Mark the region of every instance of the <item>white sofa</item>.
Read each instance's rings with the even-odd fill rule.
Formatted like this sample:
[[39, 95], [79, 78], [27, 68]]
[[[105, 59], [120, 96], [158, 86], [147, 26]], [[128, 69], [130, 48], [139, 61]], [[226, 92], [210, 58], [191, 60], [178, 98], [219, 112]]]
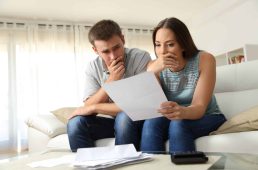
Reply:
[[[258, 77], [256, 74], [258, 71], [258, 60], [238, 64], [221, 66], [217, 67], [217, 77], [215, 90], [215, 94], [219, 105], [228, 120], [234, 115], [254, 106], [258, 104]], [[66, 132], [66, 125], [60, 121], [52, 114], [45, 115], [40, 115], [28, 118], [26, 122], [28, 126], [29, 151], [32, 152], [45, 150], [50, 148], [55, 149], [69, 150], [68, 138]], [[198, 138], [196, 141], [197, 150], [208, 152], [250, 153], [258, 154], [258, 130], [251, 131], [214, 135]], [[104, 139], [96, 141], [96, 145], [99, 146], [114, 145], [114, 138], [109, 139]]]

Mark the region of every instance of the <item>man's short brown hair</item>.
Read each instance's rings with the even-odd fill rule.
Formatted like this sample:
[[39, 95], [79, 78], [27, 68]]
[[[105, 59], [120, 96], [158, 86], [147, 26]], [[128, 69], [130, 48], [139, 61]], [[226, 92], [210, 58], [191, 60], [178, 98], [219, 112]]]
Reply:
[[88, 38], [90, 43], [94, 46], [95, 45], [94, 42], [96, 40], [104, 40], [106, 41], [113, 37], [111, 36], [117, 35], [121, 37], [122, 35], [121, 29], [119, 25], [115, 22], [111, 20], [102, 20], [96, 23], [96, 24], [92, 26], [88, 34]]

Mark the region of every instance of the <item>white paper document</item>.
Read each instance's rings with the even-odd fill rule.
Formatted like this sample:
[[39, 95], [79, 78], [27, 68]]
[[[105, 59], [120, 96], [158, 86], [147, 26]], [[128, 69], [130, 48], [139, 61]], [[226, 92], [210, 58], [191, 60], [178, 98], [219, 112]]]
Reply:
[[83, 161], [102, 160], [117, 159], [131, 157], [138, 157], [141, 153], [142, 152], [137, 152], [133, 144], [129, 144], [127, 145], [116, 145], [107, 147], [103, 147], [85, 148], [81, 148], [77, 150], [76, 157], [76, 161], [82, 162]]
[[73, 166], [79, 168], [85, 168], [89, 170], [103, 169], [106, 168], [121, 166], [131, 164], [139, 163], [152, 160], [153, 155], [139, 152], [136, 151], [133, 144], [128, 144], [126, 145], [121, 145], [101, 147], [89, 148], [82, 148], [78, 149], [76, 154], [62, 156], [60, 157], [48, 159], [40, 161], [33, 162], [28, 164], [27, 165], [33, 168], [44, 167], [49, 168], [58, 166], [63, 165], [65, 164], [69, 166]]
[[160, 103], [167, 101], [167, 99], [157, 79], [154, 74], [155, 73], [149, 72], [144, 72], [144, 73], [136, 75], [132, 77], [108, 83], [105, 83], [103, 87], [113, 101], [130, 117], [133, 121], [154, 118], [162, 116], [161, 114], [156, 111], [160, 108]]
[[136, 151], [133, 144], [129, 144], [125, 145], [120, 145], [104, 147], [88, 148], [84, 148], [78, 149], [76, 155], [75, 160], [73, 164], [74, 167], [77, 167], [91, 169], [101, 169], [110, 167], [119, 166], [126, 164], [139, 163], [139, 162], [148, 161], [152, 160], [152, 155], [139, 152]]

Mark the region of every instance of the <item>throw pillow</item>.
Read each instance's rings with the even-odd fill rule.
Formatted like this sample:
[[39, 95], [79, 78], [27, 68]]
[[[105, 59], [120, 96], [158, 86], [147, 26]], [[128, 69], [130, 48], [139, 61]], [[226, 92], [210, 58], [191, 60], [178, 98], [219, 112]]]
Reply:
[[211, 132], [210, 135], [220, 134], [229, 133], [240, 132], [247, 131], [258, 130], [258, 106], [255, 106], [255, 107], [240, 113], [234, 116], [230, 119], [228, 120], [215, 131]]
[[68, 120], [69, 119], [67, 119], [69, 115], [77, 109], [77, 107], [62, 107], [64, 108], [60, 108], [56, 110], [50, 112], [53, 113], [57, 118], [58, 119], [62, 122], [66, 124], [67, 124]]

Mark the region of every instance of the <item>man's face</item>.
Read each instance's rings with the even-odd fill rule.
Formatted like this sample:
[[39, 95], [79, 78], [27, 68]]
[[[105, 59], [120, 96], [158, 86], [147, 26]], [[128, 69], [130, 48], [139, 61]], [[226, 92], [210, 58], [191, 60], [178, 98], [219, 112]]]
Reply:
[[107, 41], [103, 40], [95, 40], [94, 42], [95, 46], [93, 46], [93, 50], [103, 59], [106, 65], [106, 66], [110, 66], [110, 65], [114, 60], [118, 59], [118, 61], [124, 62], [124, 37], [122, 36], [114, 35], [108, 40]]

